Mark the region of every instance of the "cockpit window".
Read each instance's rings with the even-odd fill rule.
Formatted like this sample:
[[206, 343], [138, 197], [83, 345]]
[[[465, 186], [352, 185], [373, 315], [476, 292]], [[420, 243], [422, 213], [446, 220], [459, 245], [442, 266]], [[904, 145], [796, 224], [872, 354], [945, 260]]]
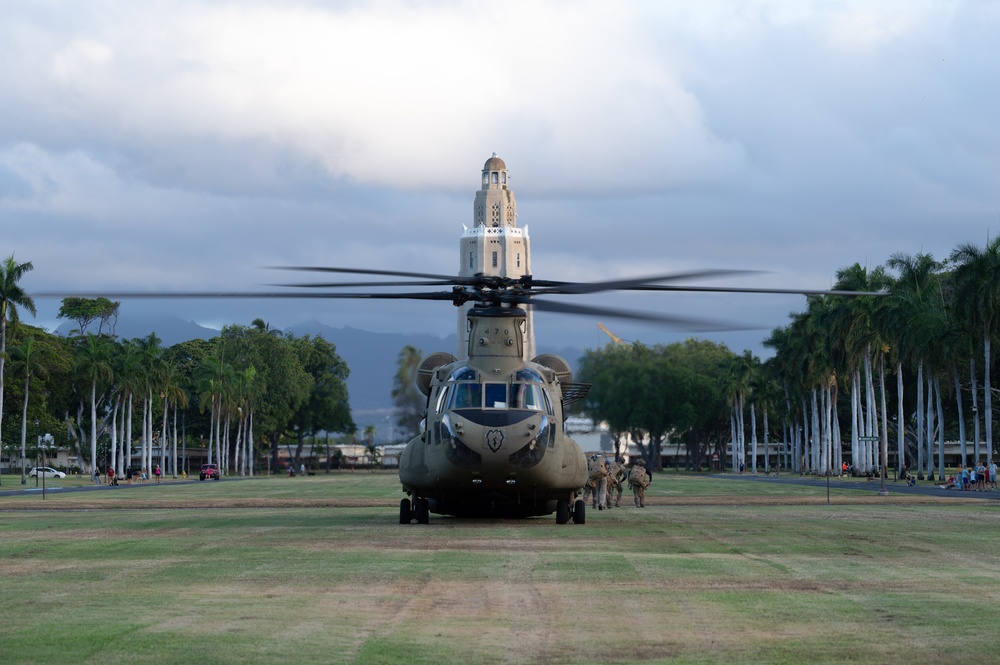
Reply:
[[449, 381], [474, 381], [478, 380], [478, 375], [475, 369], [467, 366], [456, 369], [449, 378]]
[[514, 380], [517, 381], [526, 381], [538, 383], [542, 383], [543, 379], [539, 373], [529, 368], [522, 368], [515, 373]]
[[495, 408], [500, 409], [507, 408], [507, 383], [487, 383], [485, 386], [485, 408]]
[[526, 409], [540, 411], [544, 410], [544, 404], [542, 395], [544, 391], [540, 385], [529, 383], [513, 383], [511, 393], [511, 408], [520, 409]]
[[458, 383], [451, 386], [451, 393], [449, 405], [450, 409], [471, 408], [482, 408], [482, 384], [476, 383]]

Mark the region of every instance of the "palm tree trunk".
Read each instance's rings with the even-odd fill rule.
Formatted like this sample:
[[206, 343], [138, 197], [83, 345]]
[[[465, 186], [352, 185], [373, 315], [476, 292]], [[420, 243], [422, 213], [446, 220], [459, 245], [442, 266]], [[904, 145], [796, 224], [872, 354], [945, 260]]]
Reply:
[[926, 379], [927, 383], [926, 415], [927, 427], [926, 425], [927, 480], [933, 480], [934, 476], [934, 457], [933, 453], [934, 443], [934, 409], [933, 405], [934, 399], [934, 384], [932, 378], [932, 369], [929, 365]]
[[[992, 406], [990, 366], [991, 362], [991, 341], [988, 327], [984, 337], [984, 398], [985, 420], [985, 447], [988, 454], [992, 454], [993, 449], [992, 426]], [[979, 458], [977, 455], [977, 462]]]
[[751, 425], [751, 449], [752, 461], [750, 466], [751, 468], [751, 473], [756, 474], [757, 472], [757, 442], [756, 418], [755, 405], [752, 401], [750, 405]]
[[132, 434], [133, 430], [132, 423], [132, 419], [134, 407], [133, 398], [133, 394], [130, 390], [128, 398], [128, 403], [126, 437], [123, 437], [123, 446], [125, 449], [123, 453], [124, 466], [126, 469], [131, 467], [131, 447], [133, 443]]
[[897, 443], [898, 465], [898, 473], [901, 477], [906, 466], [905, 461], [905, 424], [904, 401], [904, 387], [902, 365], [902, 361], [897, 361]]
[[178, 406], [176, 402], [175, 402], [173, 410], [173, 431], [171, 453], [171, 465], [172, 477], [176, 479], [178, 474], [177, 471], [177, 418]]
[[860, 369], [855, 369], [851, 375], [851, 437], [851, 464], [854, 469], [859, 469], [860, 449], [861, 412], [860, 395]]
[[885, 380], [885, 369], [884, 354], [880, 352], [879, 357], [879, 374], [882, 427], [880, 442], [879, 466], [880, 470], [880, 492], [883, 496], [887, 494], [887, 489], [886, 485], [887, 479], [888, 451], [888, 435]]
[[764, 461], [765, 471], [770, 472], [771, 468], [770, 461], [768, 437], [768, 408], [763, 408], [763, 431]]
[[113, 401], [113, 405], [111, 419], [110, 435], [111, 439], [110, 452], [110, 465], [120, 474], [121, 468], [118, 463], [118, 445], [117, 440], [118, 428], [118, 422], [117, 415], [119, 410], [120, 400], [116, 396]]
[[[974, 450], [975, 458], [979, 460], [980, 452], [980, 421], [978, 407], [978, 388], [975, 370], [975, 361], [974, 356], [970, 355], [970, 375], [972, 402], [972, 406], [974, 423]], [[967, 463], [966, 459], [962, 460], [963, 465]]]
[[731, 410], [730, 422], [731, 424], [731, 441], [732, 469], [734, 474], [738, 473], [739, 469], [736, 428], [736, 400], [734, 400]]
[[249, 415], [247, 445], [248, 458], [250, 462], [249, 467], [249, 476], [253, 478], [254, 472], [254, 462], [255, 460], [253, 454], [253, 411], [251, 408]]
[[97, 421], [96, 398], [96, 378], [92, 380], [91, 399], [91, 438], [90, 442], [91, 452], [91, 474], [96, 467], [97, 463]]
[[961, 389], [961, 384], [956, 362], [952, 362], [952, 372], [953, 382], [955, 390], [959, 429], [961, 464], [965, 464], [967, 450], [966, 433], [963, 404]]
[[944, 430], [945, 426], [939, 377], [935, 377], [934, 382], [935, 386], [938, 429], [938, 480], [942, 481], [945, 480], [944, 473]]
[[917, 461], [917, 475], [918, 479], [924, 479], [924, 466], [923, 462], [924, 450], [923, 430], [924, 408], [923, 369], [923, 359], [918, 360], [917, 385], [917, 413], [916, 417]]

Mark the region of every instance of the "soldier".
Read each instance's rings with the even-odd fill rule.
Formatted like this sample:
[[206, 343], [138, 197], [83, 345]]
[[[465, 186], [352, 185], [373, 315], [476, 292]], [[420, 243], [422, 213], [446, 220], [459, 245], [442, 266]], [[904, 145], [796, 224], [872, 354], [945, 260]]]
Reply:
[[603, 455], [595, 454], [588, 457], [588, 468], [589, 478], [587, 483], [584, 488], [584, 494], [583, 499], [586, 504], [588, 495], [593, 494], [592, 507], [602, 510], [606, 507], [606, 498], [608, 471], [603, 459]]
[[614, 506], [619, 508], [627, 475], [624, 465], [614, 459], [608, 466], [609, 473], [608, 480], [607, 508], [610, 508], [612, 504], [612, 499], [614, 496]]
[[629, 485], [633, 492], [634, 496], [634, 503], [636, 507], [645, 507], [644, 498], [646, 489], [651, 483], [650, 477], [645, 468], [645, 460], [641, 458], [636, 461], [629, 473], [628, 480]]

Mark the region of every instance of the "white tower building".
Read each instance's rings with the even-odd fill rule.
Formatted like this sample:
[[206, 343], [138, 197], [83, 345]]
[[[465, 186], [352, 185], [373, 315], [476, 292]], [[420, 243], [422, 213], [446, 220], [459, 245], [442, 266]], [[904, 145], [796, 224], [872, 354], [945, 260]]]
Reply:
[[[475, 195], [472, 228], [465, 227], [460, 243], [460, 276], [486, 275], [517, 278], [530, 274], [529, 245], [528, 227], [518, 228], [516, 202], [513, 192], [509, 187], [510, 180], [506, 165], [494, 152], [483, 167], [481, 188]], [[460, 309], [458, 321], [458, 342], [457, 357], [463, 359], [468, 357], [467, 338], [467, 312], [472, 304], [467, 304]], [[526, 328], [524, 336], [524, 359], [529, 360], [535, 356], [535, 345], [533, 335], [533, 315], [529, 306], [521, 306], [527, 311]]]

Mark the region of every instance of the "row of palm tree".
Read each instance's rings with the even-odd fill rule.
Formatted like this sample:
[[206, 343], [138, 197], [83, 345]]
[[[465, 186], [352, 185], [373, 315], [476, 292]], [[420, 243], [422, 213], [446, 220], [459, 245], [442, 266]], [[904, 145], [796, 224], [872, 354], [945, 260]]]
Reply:
[[[180, 437], [179, 414], [187, 421], [198, 421], [207, 410], [207, 422], [198, 428], [207, 432], [207, 461], [219, 464], [224, 473], [254, 474], [254, 418], [262, 407], [265, 434], [256, 441], [277, 457], [277, 441], [292, 429], [299, 440], [320, 430], [353, 432], [346, 387], [347, 368], [333, 346], [321, 338], [285, 336], [257, 318], [250, 327], [228, 326], [212, 341], [194, 340], [165, 349], [154, 333], [140, 339], [120, 340], [109, 333], [89, 334], [84, 323], [69, 339], [23, 324], [16, 327], [15, 342], [8, 354], [8, 322], [19, 323], [18, 310], [35, 313], [34, 303], [18, 283], [32, 267], [30, 263], [17, 263], [12, 256], [0, 264], [0, 429], [3, 433], [3, 405], [21, 398], [21, 451], [25, 450], [29, 420], [54, 431], [62, 424], [85, 467], [98, 467], [98, 438], [108, 441], [107, 462], [120, 472], [134, 464], [133, 441], [138, 449], [140, 466], [147, 471], [158, 465], [167, 473], [178, 474], [177, 445]], [[4, 377], [23, 378], [13, 396], [4, 394]], [[87, 303], [75, 302], [73, 310], [86, 309]], [[140, 417], [138, 438], [133, 420]], [[106, 302], [116, 312], [119, 303]], [[39, 399], [31, 400], [40, 385]], [[154, 458], [158, 438], [160, 455]]]
[[[878, 295], [809, 297], [805, 311], [791, 314], [789, 324], [773, 331], [764, 342], [776, 355], [763, 364], [748, 353], [734, 362], [727, 387], [732, 405], [733, 466], [745, 461], [743, 413], [749, 408], [753, 441], [756, 437], [755, 413], [758, 407], [780, 410], [783, 426], [783, 466], [824, 475], [844, 462], [840, 425], [843, 418], [849, 420], [850, 462], [861, 474], [887, 468], [890, 429], [894, 429], [898, 472], [914, 467], [920, 476], [943, 477], [945, 435], [959, 438], [962, 464], [982, 460], [993, 454], [992, 381], [992, 340], [1000, 331], [1000, 238], [981, 247], [968, 243], [957, 246], [946, 260], [939, 261], [929, 254], [893, 254], [884, 265], [872, 269], [856, 264], [838, 271], [834, 289], [882, 293]], [[971, 457], [967, 448], [967, 408], [971, 406], [973, 433]], [[980, 388], [986, 438], [980, 438]], [[751, 450], [750, 471], [757, 471], [757, 455]]]

